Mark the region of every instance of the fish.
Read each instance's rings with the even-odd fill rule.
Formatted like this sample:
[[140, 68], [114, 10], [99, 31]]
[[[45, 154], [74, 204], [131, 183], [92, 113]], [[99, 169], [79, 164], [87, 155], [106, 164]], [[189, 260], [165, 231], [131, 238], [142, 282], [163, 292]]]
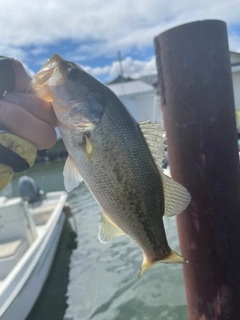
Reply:
[[74, 62], [64, 60], [59, 54], [54, 54], [43, 66], [34, 77], [32, 88], [37, 96], [47, 101], [51, 101], [58, 121], [58, 126], [64, 143], [69, 155], [66, 161], [63, 172], [65, 188], [69, 192], [76, 187], [83, 180], [97, 202], [101, 208], [101, 216], [98, 237], [101, 243], [106, 243], [113, 239], [125, 234], [131, 237], [141, 249], [143, 254], [143, 260], [138, 277], [140, 277], [156, 263], [184, 263], [188, 261], [170, 248], [168, 244], [163, 222], [163, 216], [170, 217], [182, 212], [190, 204], [191, 196], [184, 186], [174, 181], [171, 177], [164, 174], [162, 167], [166, 139], [165, 132], [161, 126], [147, 121], [137, 123], [118, 97], [105, 85], [99, 81]]

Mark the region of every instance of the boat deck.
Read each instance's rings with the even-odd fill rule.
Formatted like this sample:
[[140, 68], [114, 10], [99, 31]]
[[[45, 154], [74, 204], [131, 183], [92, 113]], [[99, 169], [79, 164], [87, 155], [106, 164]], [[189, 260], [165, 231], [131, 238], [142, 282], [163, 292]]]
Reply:
[[[27, 244], [27, 240], [24, 238], [14, 237], [14, 234], [13, 237], [10, 241], [5, 241], [3, 238], [0, 242], [0, 288], [2, 282], [25, 253], [28, 250], [29, 244]], [[40, 236], [45, 232], [47, 227], [47, 223], [52, 215], [56, 204], [52, 201], [43, 201], [41, 205], [33, 208], [29, 208], [29, 212], [30, 212], [33, 219], [36, 231], [38, 236]]]
[[55, 205], [51, 203], [43, 206], [34, 208], [30, 210], [32, 216], [35, 224], [37, 226], [45, 225], [48, 221], [50, 217], [53, 212]]

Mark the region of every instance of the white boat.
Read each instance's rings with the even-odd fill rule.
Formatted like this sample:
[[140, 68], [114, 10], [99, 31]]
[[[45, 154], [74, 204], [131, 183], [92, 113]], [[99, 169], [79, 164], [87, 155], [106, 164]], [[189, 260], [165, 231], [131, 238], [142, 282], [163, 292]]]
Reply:
[[41, 205], [34, 208], [28, 208], [21, 198], [8, 199], [5, 197], [0, 197], [0, 320], [24, 320], [30, 312], [40, 293], [47, 277], [52, 264], [66, 217], [63, 210], [67, 197], [66, 192], [52, 192], [46, 194], [46, 199], [42, 201]]

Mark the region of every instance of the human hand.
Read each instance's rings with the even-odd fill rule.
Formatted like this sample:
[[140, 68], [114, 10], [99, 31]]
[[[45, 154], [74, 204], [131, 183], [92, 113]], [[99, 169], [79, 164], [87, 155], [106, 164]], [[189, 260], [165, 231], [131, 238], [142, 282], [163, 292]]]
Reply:
[[57, 126], [57, 122], [51, 103], [43, 101], [43, 100], [27, 92], [31, 81], [30, 77], [25, 70], [23, 66], [18, 60], [14, 60], [13, 66], [15, 73], [15, 85], [14, 92], [7, 93], [0, 102], [0, 124], [13, 133], [33, 143], [38, 150], [48, 149], [54, 145], [56, 141], [56, 135], [54, 127]]

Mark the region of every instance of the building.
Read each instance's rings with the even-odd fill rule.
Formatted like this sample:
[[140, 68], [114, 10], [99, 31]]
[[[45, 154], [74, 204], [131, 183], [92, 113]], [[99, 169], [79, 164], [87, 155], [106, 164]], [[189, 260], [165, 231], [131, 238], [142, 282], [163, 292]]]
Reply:
[[157, 93], [157, 89], [153, 86], [140, 80], [133, 80], [131, 81], [121, 82], [107, 85], [119, 98], [127, 108], [134, 118], [139, 122], [147, 120], [150, 120], [154, 122], [161, 122], [161, 117], [160, 102], [159, 97]]
[[[162, 123], [162, 118], [160, 106], [160, 99], [158, 93], [158, 77], [155, 73], [155, 75], [149, 75], [143, 76], [136, 80], [129, 78], [124, 78], [123, 76], [119, 76], [111, 82], [107, 84], [110, 89], [117, 95], [130, 112], [135, 118], [138, 121], [150, 120], [154, 122], [158, 122]], [[232, 74], [233, 84], [234, 98], [236, 111], [236, 115], [237, 125], [240, 130], [240, 53], [234, 52], [230, 52], [230, 58]]]

